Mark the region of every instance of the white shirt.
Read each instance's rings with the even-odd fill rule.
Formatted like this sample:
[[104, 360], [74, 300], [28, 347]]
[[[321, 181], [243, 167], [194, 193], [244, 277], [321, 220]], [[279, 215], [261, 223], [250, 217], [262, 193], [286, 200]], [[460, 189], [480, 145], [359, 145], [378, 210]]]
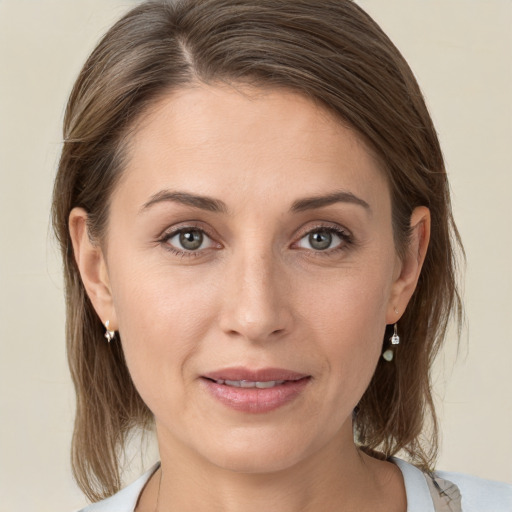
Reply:
[[[512, 485], [486, 480], [471, 476], [458, 473], [436, 471], [435, 476], [453, 483], [458, 487], [462, 496], [462, 512], [512, 512]], [[407, 512], [435, 512], [431, 494], [424, 473], [414, 466], [400, 459], [395, 458], [391, 459], [401, 470], [405, 484], [407, 503]], [[90, 505], [78, 512], [134, 512], [137, 501], [142, 490], [151, 476], [159, 468], [159, 462], [134, 482], [116, 494], [102, 501]]]

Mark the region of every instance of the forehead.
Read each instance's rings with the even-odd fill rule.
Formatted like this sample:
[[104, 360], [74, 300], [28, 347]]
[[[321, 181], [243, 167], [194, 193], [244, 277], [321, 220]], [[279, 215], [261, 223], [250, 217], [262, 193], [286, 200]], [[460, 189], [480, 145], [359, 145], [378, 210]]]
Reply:
[[282, 199], [299, 192], [299, 188], [307, 189], [308, 194], [325, 193], [326, 189], [350, 187], [354, 193], [372, 195], [372, 188], [387, 187], [384, 176], [376, 159], [358, 134], [346, 126], [323, 107], [302, 95], [286, 90], [270, 90], [244, 86], [211, 86], [199, 85], [172, 92], [156, 103], [140, 120], [131, 139], [127, 164], [119, 187], [118, 193], [131, 191], [147, 197], [164, 188], [192, 189], [196, 192], [211, 195], [237, 198], [243, 193], [261, 194], [269, 198], [279, 189]]
[[162, 98], [148, 110], [137, 124], [132, 143], [148, 145], [151, 138], [156, 144], [166, 137], [168, 142], [171, 137], [177, 149], [185, 150], [191, 146], [233, 143], [257, 145], [265, 141], [274, 143], [295, 141], [300, 142], [315, 143], [319, 137], [324, 137], [326, 144], [340, 137], [348, 144], [364, 145], [361, 138], [325, 107], [318, 102], [291, 90], [262, 88], [246, 85], [232, 85], [222, 84], [211, 86], [199, 83], [172, 92]]

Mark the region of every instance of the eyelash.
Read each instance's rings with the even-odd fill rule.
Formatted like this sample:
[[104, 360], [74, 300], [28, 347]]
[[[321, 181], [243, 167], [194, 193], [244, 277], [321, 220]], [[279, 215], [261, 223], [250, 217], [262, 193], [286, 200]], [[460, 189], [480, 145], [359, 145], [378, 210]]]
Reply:
[[[296, 244], [313, 233], [321, 231], [325, 231], [334, 234], [340, 238], [341, 242], [339, 245], [331, 249], [321, 250], [313, 250], [303, 249], [310, 252], [316, 257], [327, 257], [339, 252], [347, 250], [350, 246], [355, 244], [352, 235], [344, 229], [336, 226], [319, 224], [301, 234], [300, 238], [292, 245]], [[210, 239], [215, 244], [213, 237], [202, 227], [192, 225], [188, 225], [163, 234], [157, 241], [162, 244], [165, 249], [174, 255], [180, 257], [195, 257], [200, 256], [205, 249], [193, 251], [191, 250], [181, 250], [176, 248], [169, 244], [169, 240], [175, 236], [190, 231], [198, 231]]]
[[[198, 231], [200, 232], [212, 241], [213, 245], [215, 244], [213, 237], [202, 227], [192, 224], [183, 226], [173, 230], [165, 232], [159, 239], [158, 242], [163, 245], [164, 249], [168, 251], [172, 254], [181, 258], [186, 257], [195, 257], [200, 256], [205, 249], [195, 251], [187, 250], [181, 250], [174, 247], [170, 245], [169, 240], [180, 233], [184, 233], [192, 231]], [[216, 246], [221, 246], [217, 242]]]
[[323, 224], [319, 224], [312, 228], [308, 228], [305, 232], [301, 234], [297, 242], [293, 242], [296, 244], [313, 233], [322, 231], [334, 234], [339, 237], [341, 242], [334, 248], [323, 250], [316, 250], [303, 249], [309, 252], [315, 257], [328, 257], [343, 251], [345, 251], [355, 244], [353, 237], [346, 229], [336, 226]]

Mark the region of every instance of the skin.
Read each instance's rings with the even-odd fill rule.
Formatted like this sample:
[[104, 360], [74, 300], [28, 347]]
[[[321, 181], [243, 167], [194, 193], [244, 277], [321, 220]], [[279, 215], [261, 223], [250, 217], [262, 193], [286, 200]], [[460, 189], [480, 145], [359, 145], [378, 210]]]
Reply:
[[[353, 444], [352, 412], [367, 387], [380, 357], [385, 326], [397, 322], [414, 290], [428, 245], [430, 222], [428, 209], [421, 207], [413, 211], [411, 243], [402, 260], [394, 248], [389, 187], [377, 162], [359, 136], [309, 100], [289, 91], [199, 85], [175, 92], [160, 101], [139, 124], [132, 141], [129, 162], [112, 198], [107, 237], [102, 243], [91, 243], [86, 231], [86, 212], [78, 208], [71, 211], [70, 227], [76, 258], [85, 286], [99, 317], [119, 332], [130, 373], [141, 396], [155, 416], [162, 465], [143, 491], [137, 511], [154, 511], [158, 498], [160, 510], [196, 511], [406, 511], [406, 500], [402, 477], [395, 465], [362, 455]], [[205, 392], [199, 377], [206, 372], [233, 366], [287, 368], [312, 377], [298, 398], [272, 412], [254, 415], [230, 409]], [[211, 211], [167, 197], [169, 191], [222, 200], [225, 211]], [[206, 233], [203, 244], [193, 255], [181, 246], [174, 229], [188, 228]], [[330, 196], [341, 191], [343, 200], [299, 210], [292, 206], [305, 198]], [[332, 237], [329, 247], [323, 251], [311, 244], [310, 232]]]

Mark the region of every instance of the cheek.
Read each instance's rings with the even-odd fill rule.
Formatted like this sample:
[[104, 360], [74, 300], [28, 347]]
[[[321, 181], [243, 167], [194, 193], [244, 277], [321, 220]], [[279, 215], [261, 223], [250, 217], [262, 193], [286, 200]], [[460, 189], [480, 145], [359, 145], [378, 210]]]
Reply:
[[135, 265], [131, 264], [129, 273], [119, 265], [116, 273], [111, 280], [123, 349], [129, 370], [136, 387], [149, 408], [154, 411], [153, 405], [159, 401], [169, 397], [169, 389], [178, 389], [183, 386], [185, 369], [188, 361], [201, 349], [201, 340], [205, 339], [211, 320], [214, 315], [215, 300], [208, 291], [209, 287], [201, 279], [162, 270], [149, 268], [141, 265], [141, 271], [133, 270]]
[[355, 406], [369, 384], [382, 351], [382, 343], [386, 325], [387, 303], [391, 287], [391, 276], [381, 267], [382, 272], [373, 272], [357, 269], [339, 276], [337, 282], [333, 280], [326, 286], [317, 287], [318, 293], [304, 301], [303, 309], [309, 320], [309, 328], [316, 341], [316, 345], [325, 358], [325, 365], [329, 368], [326, 372], [330, 377], [329, 387], [333, 410], [338, 410], [341, 405]]
[[116, 273], [111, 280], [114, 297], [114, 303], [121, 330], [132, 338], [134, 343], [140, 342], [145, 338], [148, 343], [160, 343], [163, 347], [177, 336], [181, 337], [182, 342], [187, 340], [189, 336], [202, 328], [206, 314], [213, 302], [205, 272], [192, 268], [187, 272], [177, 272], [170, 266], [159, 262], [153, 265], [141, 258], [141, 261], [130, 261], [128, 265], [117, 265]]
[[[301, 293], [304, 316], [314, 323], [320, 339], [331, 340], [339, 339], [344, 342], [334, 346], [341, 350], [345, 347], [355, 350], [359, 347], [362, 350], [366, 350], [376, 343], [380, 344], [385, 326], [387, 307], [391, 289], [392, 275], [392, 270], [386, 268], [374, 269], [370, 265], [366, 268], [360, 267], [342, 271], [330, 277], [324, 281], [309, 283]], [[313, 294], [307, 290], [314, 290]]]

